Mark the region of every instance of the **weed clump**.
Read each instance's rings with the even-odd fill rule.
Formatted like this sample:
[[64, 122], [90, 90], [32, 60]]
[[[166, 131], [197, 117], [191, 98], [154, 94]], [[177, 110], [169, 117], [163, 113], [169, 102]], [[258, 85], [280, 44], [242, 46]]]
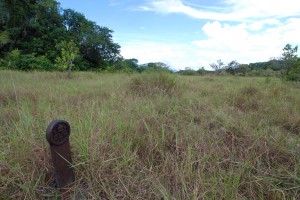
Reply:
[[258, 111], [260, 107], [260, 101], [262, 94], [260, 94], [260, 92], [257, 88], [250, 86], [246, 86], [248, 87], [244, 87], [237, 92], [233, 95], [233, 99], [230, 95], [231, 100], [231, 104], [237, 108], [241, 111], [245, 112], [252, 111]]
[[140, 95], [157, 95], [161, 94], [172, 95], [178, 94], [179, 90], [177, 80], [176, 82], [176, 77], [172, 75], [164, 73], [154, 73], [152, 74], [144, 74], [136, 76], [131, 79], [130, 86], [130, 90]]
[[289, 87], [288, 89], [288, 87], [284, 85], [279, 85], [281, 86], [276, 86], [271, 89], [271, 94], [275, 97], [277, 97], [285, 95], [290, 89]]
[[246, 96], [253, 96], [257, 94], [258, 93], [258, 89], [254, 87], [250, 86], [246, 87], [245, 87], [240, 90], [241, 94], [245, 95]]

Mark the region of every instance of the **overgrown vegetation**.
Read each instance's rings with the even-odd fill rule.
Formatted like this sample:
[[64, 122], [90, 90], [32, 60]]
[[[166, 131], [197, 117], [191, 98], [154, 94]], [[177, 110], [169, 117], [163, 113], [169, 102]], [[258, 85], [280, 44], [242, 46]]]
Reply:
[[280, 77], [285, 80], [292, 81], [300, 81], [300, 59], [297, 55], [298, 46], [293, 47], [288, 43], [283, 49], [282, 57], [278, 58], [273, 58], [269, 61], [265, 62], [261, 62], [246, 64], [240, 64], [235, 60], [230, 62], [226, 64], [220, 59], [215, 62], [217, 63], [211, 63], [210, 66], [215, 71], [213, 72], [204, 70], [203, 67], [198, 70], [193, 70], [190, 68], [186, 68], [185, 70], [181, 70], [177, 73], [184, 75], [201, 75], [210, 73], [216, 75], [230, 75], [247, 76], [251, 76], [258, 77], [256, 76], [265, 77]]
[[[0, 19], [0, 58], [2, 63], [0, 63], [2, 68], [14, 69], [30, 71], [31, 70], [55, 70], [65, 68], [65, 61], [63, 61], [66, 57], [76, 53], [72, 63], [74, 69], [79, 70], [103, 70], [120, 58], [120, 46], [112, 41], [112, 35], [113, 31], [106, 27], [100, 26], [89, 20], [82, 14], [70, 9], [62, 9], [57, 1], [53, 0], [40, 0], [36, 1], [28, 0], [17, 1], [5, 0], [1, 0]], [[44, 67], [44, 65], [31, 65], [31, 63], [39, 63], [41, 62], [50, 63], [53, 65], [46, 65], [51, 68]], [[10, 56], [17, 51], [21, 54], [13, 59], [14, 63], [8, 64], [13, 61]], [[18, 63], [24, 63], [25, 60], [25, 64], [21, 65]], [[61, 59], [60, 62], [55, 62]]]
[[52, 183], [54, 178], [48, 143], [45, 138], [45, 130], [49, 122], [55, 119], [65, 119], [71, 123], [71, 146], [76, 179], [75, 183], [70, 189], [75, 199], [300, 199], [300, 158], [299, 154], [300, 132], [300, 83], [288, 83], [272, 77], [267, 78], [207, 76], [177, 76], [173, 74], [135, 74], [131, 75], [121, 74], [104, 74], [75, 72], [68, 80], [62, 72], [25, 72], [0, 71], [0, 153], [0, 199], [53, 199], [58, 195]]
[[173, 95], [180, 92], [178, 84], [175, 77], [169, 74], [165, 73], [144, 73], [144, 74], [137, 76], [133, 77], [130, 84], [130, 87], [133, 92], [144, 96], [147, 95], [155, 95], [164, 94]]

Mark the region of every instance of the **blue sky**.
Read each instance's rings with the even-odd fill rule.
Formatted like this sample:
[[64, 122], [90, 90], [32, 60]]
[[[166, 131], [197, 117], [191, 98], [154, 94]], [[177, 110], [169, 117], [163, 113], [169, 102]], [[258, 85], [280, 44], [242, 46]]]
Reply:
[[300, 45], [300, 5], [299, 0], [205, 0], [58, 0], [63, 8], [70, 8], [82, 13], [90, 20], [101, 26], [106, 26], [114, 31], [113, 41], [121, 45], [121, 55], [125, 58], [137, 58], [140, 64], [151, 62], [163, 62], [175, 69], [183, 69], [187, 67], [197, 69], [203, 67], [210, 69], [209, 64], [221, 59], [226, 63], [235, 60], [241, 63], [247, 63], [261, 61], [267, 61], [271, 58], [281, 56], [283, 47], [288, 43], [295, 45]]

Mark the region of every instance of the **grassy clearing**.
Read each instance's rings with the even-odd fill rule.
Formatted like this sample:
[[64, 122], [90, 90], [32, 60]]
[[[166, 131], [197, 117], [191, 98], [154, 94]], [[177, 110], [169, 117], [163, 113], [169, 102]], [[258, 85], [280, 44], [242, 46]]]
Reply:
[[71, 123], [71, 145], [77, 180], [72, 188], [74, 199], [238, 199], [300, 199], [300, 85], [283, 83], [278, 79], [235, 77], [187, 77], [171, 75], [141, 75], [78, 73], [68, 80], [63, 73], [49, 73], [35, 72], [31, 73], [0, 71], [0, 78], [0, 195], [1, 199], [33, 199], [58, 198], [56, 191], [53, 187], [53, 170], [51, 165], [49, 147], [45, 137], [45, 130], [49, 122], [55, 119], [65, 119]]

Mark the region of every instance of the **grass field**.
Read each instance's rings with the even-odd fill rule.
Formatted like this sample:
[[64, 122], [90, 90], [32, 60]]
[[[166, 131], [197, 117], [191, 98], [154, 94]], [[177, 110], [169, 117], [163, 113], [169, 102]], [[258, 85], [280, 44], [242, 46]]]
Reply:
[[192, 77], [158, 74], [115, 74], [75, 73], [68, 79], [64, 73], [31, 72], [27, 73], [22, 72], [0, 71], [0, 199], [52, 199], [59, 198], [57, 191], [53, 186], [53, 172], [49, 147], [45, 137], [46, 126], [54, 119], [63, 119], [70, 122], [71, 132], [70, 140], [74, 167], [76, 175], [76, 181], [70, 189], [74, 199], [216, 199], [300, 199], [300, 83], [284, 83], [280, 79], [248, 77]]

